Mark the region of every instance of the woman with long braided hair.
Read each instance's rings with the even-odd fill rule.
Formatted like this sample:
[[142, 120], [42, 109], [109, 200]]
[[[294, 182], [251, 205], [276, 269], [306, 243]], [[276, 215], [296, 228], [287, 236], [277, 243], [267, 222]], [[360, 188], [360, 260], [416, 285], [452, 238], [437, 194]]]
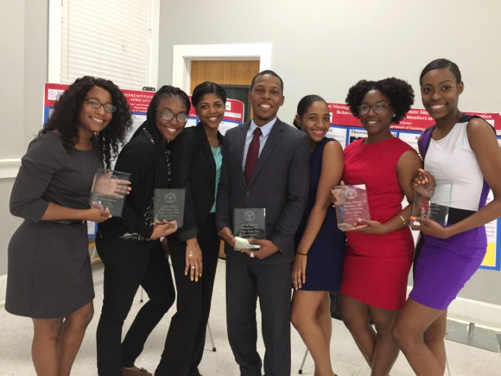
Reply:
[[[130, 173], [131, 192], [127, 197], [121, 218], [112, 218], [106, 225], [100, 226], [96, 239], [97, 250], [105, 266], [103, 306], [97, 332], [97, 362], [99, 375], [112, 376], [152, 375], [145, 370], [135, 366], [135, 361], [142, 351], [145, 341], [151, 332], [173, 303], [175, 298], [175, 293], [169, 265], [160, 239], [177, 231], [177, 223], [173, 221], [153, 222], [153, 197], [155, 188], [169, 188], [171, 181], [170, 150], [175, 139], [183, 130], [187, 121], [190, 104], [188, 96], [181, 89], [167, 85], [160, 88], [153, 97], [147, 112], [147, 119], [135, 133], [120, 153], [115, 169], [119, 171]], [[122, 343], [122, 327], [139, 286], [143, 287], [149, 297], [149, 301], [140, 309]]]

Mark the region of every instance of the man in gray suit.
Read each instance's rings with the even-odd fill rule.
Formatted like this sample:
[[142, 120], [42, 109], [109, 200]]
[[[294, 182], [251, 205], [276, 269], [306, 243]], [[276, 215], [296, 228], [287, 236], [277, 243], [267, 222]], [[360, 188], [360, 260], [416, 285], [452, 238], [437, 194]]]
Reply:
[[[226, 242], [225, 249], [227, 257], [226, 274], [226, 294], [228, 335], [230, 344], [242, 376], [261, 376], [262, 362], [256, 348], [257, 333], [256, 304], [258, 296], [262, 315], [262, 334], [266, 349], [264, 360], [265, 376], [289, 376], [291, 365], [290, 345], [291, 267], [294, 257], [294, 235], [299, 224], [307, 201], [309, 172], [309, 143], [306, 135], [278, 119], [276, 115], [284, 101], [282, 80], [274, 71], [263, 71], [253, 78], [248, 96], [253, 110], [253, 120], [226, 132], [223, 147], [223, 162], [217, 198], [216, 224], [220, 237]], [[265, 208], [266, 218], [266, 239], [256, 239], [249, 242], [260, 246], [259, 250], [234, 251], [235, 239], [232, 229], [235, 208]]]

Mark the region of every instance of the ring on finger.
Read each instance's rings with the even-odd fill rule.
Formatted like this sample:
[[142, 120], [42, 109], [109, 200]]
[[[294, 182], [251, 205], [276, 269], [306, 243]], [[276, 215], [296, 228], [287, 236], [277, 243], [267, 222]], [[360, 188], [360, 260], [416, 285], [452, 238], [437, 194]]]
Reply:
[[254, 253], [252, 250], [250, 253], [250, 257], [252, 258], [256, 257], [254, 255]]
[[194, 264], [193, 266], [192, 264], [191, 269], [194, 270], [195, 268]]

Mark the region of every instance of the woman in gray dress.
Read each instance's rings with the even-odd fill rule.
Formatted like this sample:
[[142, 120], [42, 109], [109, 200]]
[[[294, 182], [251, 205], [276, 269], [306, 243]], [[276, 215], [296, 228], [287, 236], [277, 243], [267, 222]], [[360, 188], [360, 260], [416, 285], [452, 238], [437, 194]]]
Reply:
[[[123, 94], [112, 81], [86, 76], [75, 81], [61, 96], [44, 128], [30, 144], [13, 187], [10, 202], [10, 213], [25, 219], [9, 242], [7, 289], [5, 309], [11, 313], [32, 318], [34, 325], [34, 336], [32, 346], [32, 357], [37, 375], [69, 375], [87, 326], [93, 315], [93, 303], [94, 293], [89, 255], [86, 221], [102, 222], [110, 217], [109, 212], [97, 207], [89, 208], [89, 197], [93, 178], [97, 168], [102, 168], [104, 162], [109, 168], [111, 156], [116, 155], [119, 146], [132, 123], [129, 107]], [[125, 193], [128, 189], [125, 181], [121, 181], [120, 190]]]

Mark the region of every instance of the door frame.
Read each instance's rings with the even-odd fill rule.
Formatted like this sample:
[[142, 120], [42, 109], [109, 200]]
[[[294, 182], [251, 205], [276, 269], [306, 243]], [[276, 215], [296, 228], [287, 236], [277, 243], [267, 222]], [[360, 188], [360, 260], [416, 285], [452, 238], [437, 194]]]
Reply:
[[191, 70], [191, 62], [195, 60], [260, 60], [260, 71], [271, 69], [271, 65], [272, 43], [257, 43], [253, 44], [215, 44], [193, 45], [173, 45], [173, 66], [172, 85], [189, 92], [191, 78], [190, 74]]

